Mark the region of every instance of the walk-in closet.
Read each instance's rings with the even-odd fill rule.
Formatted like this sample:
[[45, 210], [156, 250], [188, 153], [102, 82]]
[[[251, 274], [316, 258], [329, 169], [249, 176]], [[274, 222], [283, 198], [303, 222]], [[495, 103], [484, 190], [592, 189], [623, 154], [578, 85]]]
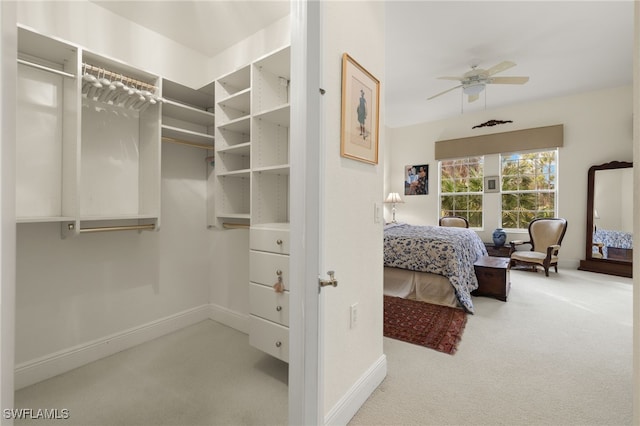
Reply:
[[[218, 407], [193, 421], [232, 419], [223, 413], [246, 405], [254, 423], [287, 422], [289, 201], [290, 45], [288, 8], [268, 27], [232, 44], [219, 59], [198, 56], [88, 1], [83, 5], [27, 4], [18, 9], [17, 49], [16, 188], [17, 242], [16, 304], [16, 402], [28, 405], [52, 403], [63, 409], [77, 390], [86, 390], [83, 416], [106, 400], [114, 412], [125, 405], [118, 393], [127, 391], [98, 371], [110, 367], [114, 376], [135, 378], [147, 360], [178, 376], [178, 383], [159, 374], [137, 377], [153, 393], [159, 388], [148, 377], [167, 384], [188, 399], [192, 389], [181, 390], [180, 379], [204, 390], [218, 381], [226, 385], [210, 392]], [[62, 16], [67, 6], [88, 12], [96, 24], [91, 30]], [[125, 30], [140, 33], [119, 46], [113, 46]], [[48, 9], [55, 14], [48, 24], [38, 15]], [[142, 405], [164, 404], [162, 395], [157, 402], [149, 397]], [[76, 404], [75, 422], [92, 421], [82, 417]], [[58, 399], [52, 398], [51, 389], [59, 384]], [[195, 56], [197, 61], [179, 63], [185, 56]], [[69, 31], [56, 31], [60, 24], [71, 26]], [[110, 390], [96, 388], [92, 377]], [[246, 388], [232, 382], [235, 376]]]

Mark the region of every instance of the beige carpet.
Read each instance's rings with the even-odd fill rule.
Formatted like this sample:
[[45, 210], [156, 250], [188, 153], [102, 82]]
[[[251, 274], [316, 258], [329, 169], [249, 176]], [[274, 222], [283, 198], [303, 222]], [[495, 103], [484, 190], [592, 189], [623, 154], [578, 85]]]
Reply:
[[109, 425], [282, 425], [287, 423], [288, 365], [249, 346], [247, 335], [207, 319], [195, 325], [87, 365], [16, 392], [15, 407], [26, 408], [65, 408], [69, 410], [69, 419], [50, 422], [41, 420], [15, 421], [15, 425]]
[[[399, 341], [384, 338], [384, 348], [388, 361], [388, 376], [351, 421], [353, 425], [631, 425], [632, 404], [632, 280], [563, 269], [546, 279], [543, 273], [512, 271], [512, 290], [507, 303], [488, 298], [475, 297], [476, 314], [469, 316], [458, 350], [453, 356]], [[68, 408], [70, 420], [52, 423], [39, 420], [15, 424], [107, 425], [284, 425], [287, 421], [287, 365], [250, 347], [246, 335], [211, 321], [198, 324], [16, 392], [16, 406], [26, 408]]]
[[391, 339], [384, 338], [384, 348], [388, 361], [388, 376], [352, 420], [349, 425], [629, 425], [632, 421], [632, 279], [561, 269], [559, 275], [552, 272], [547, 279], [542, 272], [511, 271], [512, 289], [507, 303], [487, 298], [474, 297], [476, 314], [468, 316], [466, 328], [456, 354], [452, 356]]

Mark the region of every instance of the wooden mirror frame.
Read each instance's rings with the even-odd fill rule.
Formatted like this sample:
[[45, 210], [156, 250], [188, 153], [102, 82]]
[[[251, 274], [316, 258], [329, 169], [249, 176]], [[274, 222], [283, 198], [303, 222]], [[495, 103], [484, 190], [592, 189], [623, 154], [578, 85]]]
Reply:
[[612, 162], [591, 166], [588, 172], [588, 191], [586, 217], [586, 235], [585, 260], [580, 260], [579, 270], [602, 273], [626, 277], [632, 277], [632, 262], [626, 262], [617, 260], [593, 258], [593, 240], [594, 220], [593, 216], [594, 208], [594, 195], [595, 177], [596, 171], [629, 168], [633, 167], [633, 163], [629, 162], [613, 161]]

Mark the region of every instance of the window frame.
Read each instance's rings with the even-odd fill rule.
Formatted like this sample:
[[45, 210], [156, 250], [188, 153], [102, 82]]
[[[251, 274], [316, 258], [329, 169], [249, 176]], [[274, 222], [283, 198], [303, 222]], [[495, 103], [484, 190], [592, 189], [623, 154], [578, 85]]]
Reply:
[[[485, 201], [484, 192], [485, 164], [485, 155], [477, 155], [475, 156], [468, 156], [464, 157], [443, 159], [438, 161], [438, 198], [439, 216], [443, 216], [443, 196], [479, 196], [481, 204], [480, 208], [477, 212], [469, 210], [467, 204], [467, 210], [464, 210], [465, 214], [466, 215], [456, 214], [466, 218], [469, 222], [469, 227], [475, 229], [483, 229], [484, 223], [484, 205]], [[467, 191], [453, 192], [443, 192], [442, 177], [443, 163], [448, 162], [461, 161], [461, 160], [466, 162], [467, 166], [473, 164], [471, 159], [478, 159], [478, 162], [481, 166], [481, 176], [477, 177], [481, 184], [480, 190], [476, 192]], [[472, 221], [471, 215], [476, 213], [480, 215], [480, 223], [478, 227], [473, 219]]]
[[[549, 149], [542, 149], [521, 151], [500, 153], [499, 157], [500, 197], [500, 213], [499, 217], [500, 227], [511, 232], [528, 231], [528, 220], [526, 227], [512, 228], [505, 227], [503, 219], [504, 217], [504, 206], [503, 199], [504, 195], [513, 194], [553, 194], [553, 213], [551, 217], [558, 217], [559, 172], [559, 148]], [[503, 157], [517, 155], [522, 156], [528, 154], [543, 153], [554, 152], [553, 176], [554, 174], [553, 189], [517, 190], [504, 191]], [[549, 217], [536, 214], [533, 217]], [[522, 225], [518, 217], [517, 224]], [[540, 210], [536, 210], [538, 213]]]

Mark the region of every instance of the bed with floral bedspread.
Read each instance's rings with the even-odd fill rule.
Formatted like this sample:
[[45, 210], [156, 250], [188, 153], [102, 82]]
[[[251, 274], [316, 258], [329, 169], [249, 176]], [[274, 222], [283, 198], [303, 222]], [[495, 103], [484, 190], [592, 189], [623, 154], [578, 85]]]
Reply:
[[477, 288], [478, 284], [473, 265], [479, 257], [487, 255], [486, 247], [475, 231], [465, 228], [444, 227], [436, 226], [418, 226], [401, 223], [384, 225], [384, 266], [441, 275], [448, 278], [460, 303], [468, 312], [473, 313], [473, 305], [470, 293]]

